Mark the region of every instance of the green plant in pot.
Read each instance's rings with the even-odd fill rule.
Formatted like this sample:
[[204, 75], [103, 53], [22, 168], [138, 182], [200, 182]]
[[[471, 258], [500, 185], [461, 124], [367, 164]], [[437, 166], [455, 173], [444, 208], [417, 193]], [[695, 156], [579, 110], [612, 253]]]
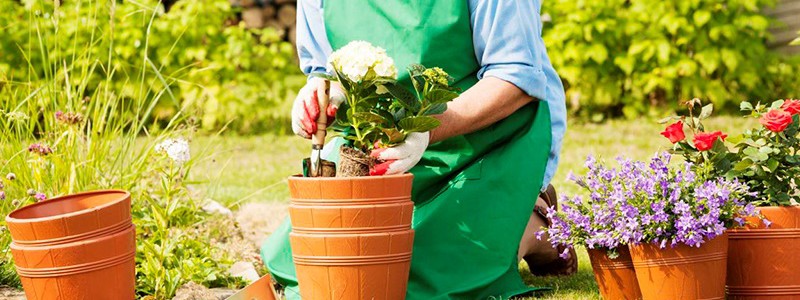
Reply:
[[[291, 231], [276, 232], [275, 236], [288, 235], [300, 293], [302, 299], [318, 299], [336, 295], [344, 299], [401, 299], [405, 298], [414, 234], [411, 224], [414, 207], [411, 197], [413, 175], [409, 173], [384, 176], [370, 176], [370, 169], [377, 161], [370, 155], [374, 149], [389, 147], [410, 141], [412, 137], [436, 128], [441, 123], [433, 116], [445, 112], [448, 102], [458, 95], [450, 85], [451, 79], [442, 69], [411, 65], [408, 70], [413, 86], [413, 91], [401, 85], [396, 81], [397, 72], [392, 60], [384, 50], [361, 41], [354, 41], [329, 56], [331, 75], [314, 74], [341, 86], [345, 96], [330, 127], [345, 142], [338, 150], [340, 155], [335, 178], [294, 176], [287, 178], [292, 201], [289, 207]], [[328, 125], [318, 120], [317, 134], [321, 133], [320, 124]], [[324, 108], [325, 98], [324, 94], [319, 102]], [[319, 144], [321, 140], [317, 138], [313, 143]]]
[[346, 95], [346, 99], [337, 110], [335, 122], [330, 127], [347, 142], [340, 150], [340, 158], [337, 169], [337, 177], [369, 176], [370, 169], [377, 161], [368, 154], [376, 147], [389, 147], [402, 143], [410, 133], [428, 132], [439, 126], [441, 122], [432, 115], [442, 114], [446, 109], [447, 103], [458, 96], [456, 89], [450, 86], [452, 79], [446, 72], [439, 68], [426, 68], [421, 65], [411, 65], [408, 70], [414, 89], [410, 91], [396, 81], [396, 70], [392, 59], [386, 55], [384, 50], [357, 40], [330, 55], [330, 67], [333, 75], [315, 75], [339, 82]]
[[[710, 176], [734, 178], [748, 184], [755, 193], [747, 197], [748, 202], [757, 206], [764, 218], [762, 222], [749, 217], [746, 227], [730, 231], [730, 240], [727, 291], [730, 299], [779, 299], [775, 297], [800, 297], [800, 277], [795, 273], [800, 267], [800, 259], [792, 255], [774, 255], [778, 253], [789, 253], [800, 247], [800, 195], [797, 191], [798, 177], [800, 168], [800, 100], [775, 100], [768, 104], [742, 102], [740, 107], [749, 117], [758, 119], [761, 126], [745, 130], [740, 134], [732, 136], [726, 140], [732, 145], [730, 151], [720, 140], [706, 155], [711, 160], [703, 161], [700, 154], [690, 151], [682, 152], [685, 158], [699, 166]], [[691, 124], [690, 129], [695, 130], [702, 124]]]

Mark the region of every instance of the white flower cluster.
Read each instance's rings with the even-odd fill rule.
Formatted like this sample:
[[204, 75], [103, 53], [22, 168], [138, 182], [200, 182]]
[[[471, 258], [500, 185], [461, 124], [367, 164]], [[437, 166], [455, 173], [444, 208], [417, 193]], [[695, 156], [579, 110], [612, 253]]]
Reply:
[[178, 164], [181, 165], [189, 161], [191, 157], [190, 154], [190, 149], [188, 141], [182, 138], [178, 138], [176, 139], [168, 139], [156, 145], [155, 150], [160, 153], [164, 153], [174, 161]]
[[349, 79], [355, 82], [361, 81], [370, 69], [374, 70], [378, 77], [383, 77], [396, 78], [397, 72], [393, 59], [387, 55], [386, 50], [382, 48], [374, 46], [368, 42], [364, 41], [352, 41], [345, 46], [332, 53], [329, 57], [328, 73], [333, 71], [333, 64], [345, 76]]

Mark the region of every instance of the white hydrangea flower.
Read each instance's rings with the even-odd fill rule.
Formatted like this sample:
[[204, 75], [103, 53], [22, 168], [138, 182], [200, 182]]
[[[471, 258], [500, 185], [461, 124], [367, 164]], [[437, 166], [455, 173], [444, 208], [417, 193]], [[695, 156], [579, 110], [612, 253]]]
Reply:
[[190, 149], [188, 141], [182, 138], [175, 139], [167, 139], [155, 146], [155, 150], [160, 153], [164, 153], [174, 161], [178, 164], [181, 165], [189, 161], [191, 157], [190, 153]]
[[328, 72], [333, 72], [333, 65], [336, 65], [344, 76], [353, 81], [357, 82], [364, 78], [364, 77], [370, 69], [374, 70], [378, 77], [382, 77], [397, 78], [397, 71], [392, 58], [388, 56], [384, 48], [376, 47], [365, 41], [352, 41], [345, 46], [332, 53], [329, 58]]

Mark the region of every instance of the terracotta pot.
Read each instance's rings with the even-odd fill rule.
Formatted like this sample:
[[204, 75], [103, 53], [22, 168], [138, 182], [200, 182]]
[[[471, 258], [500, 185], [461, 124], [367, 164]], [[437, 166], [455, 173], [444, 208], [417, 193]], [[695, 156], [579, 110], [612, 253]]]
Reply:
[[131, 201], [129, 192], [117, 190], [103, 190], [69, 195], [44, 201], [23, 207], [9, 214], [6, 219], [8, 228], [15, 243], [20, 244], [59, 244], [72, 241], [80, 240], [87, 237], [104, 235], [110, 229], [124, 229], [131, 221]]
[[733, 230], [729, 232], [730, 238], [727, 283], [728, 299], [767, 299], [771, 300], [786, 299], [800, 299], [800, 257], [796, 254], [800, 246], [800, 207], [760, 207], [761, 213], [773, 224], [767, 229], [759, 219], [748, 219], [748, 228]]
[[272, 284], [270, 275], [267, 274], [226, 299], [227, 300], [274, 300], [278, 299], [275, 292]]
[[5, 217], [13, 240], [10, 247], [27, 299], [133, 299], [135, 295], [135, 228], [131, 222], [130, 207], [130, 194], [123, 191], [109, 190], [70, 195], [30, 205], [13, 212]]
[[671, 248], [660, 249], [657, 245], [650, 244], [634, 245], [630, 246], [630, 253], [642, 295], [644, 300], [655, 299], [725, 299], [725, 280], [728, 245], [728, 235], [723, 235], [704, 243], [698, 248], [681, 245]]
[[290, 234], [290, 241], [302, 299], [405, 299], [414, 234], [411, 225], [413, 206], [410, 198], [412, 174], [391, 176], [326, 178], [312, 178], [294, 177], [288, 178], [291, 196], [290, 214], [293, 230]]
[[630, 253], [627, 247], [617, 249], [619, 255], [616, 259], [612, 259], [607, 256], [607, 250], [593, 249], [587, 249], [594, 274], [595, 279], [598, 285], [601, 294], [604, 299], [615, 300], [634, 300], [642, 298], [633, 264], [631, 260]]

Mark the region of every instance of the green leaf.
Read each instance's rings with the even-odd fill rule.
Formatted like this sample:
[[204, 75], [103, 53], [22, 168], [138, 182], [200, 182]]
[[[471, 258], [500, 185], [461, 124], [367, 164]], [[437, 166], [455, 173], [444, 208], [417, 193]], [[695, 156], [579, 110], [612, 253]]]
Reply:
[[445, 103], [451, 101], [459, 96], [459, 94], [455, 92], [447, 90], [441, 89], [437, 89], [428, 93], [425, 100], [432, 104]]
[[711, 18], [711, 12], [710, 12], [706, 10], [699, 10], [694, 13], [693, 17], [694, 21], [697, 26], [697, 27], [701, 27], [707, 23]]
[[773, 159], [769, 159], [766, 163], [766, 167], [768, 168], [770, 172], [776, 172], [774, 171], [778, 169], [779, 163], [777, 160]]
[[747, 101], [744, 101], [740, 103], [740, 110], [743, 111], [751, 111], [754, 109], [752, 104], [751, 103]]
[[713, 104], [709, 104], [702, 107], [701, 112], [699, 116], [700, 119], [704, 119], [710, 117], [713, 111]]
[[424, 115], [436, 115], [441, 114], [445, 112], [447, 108], [447, 104], [445, 103], [438, 103], [431, 105], [424, 113]]
[[334, 73], [335, 75], [338, 79], [338, 81], [342, 86], [345, 91], [351, 91], [351, 81], [342, 75], [336, 67], [335, 65], [334, 67]]
[[415, 117], [411, 117], [405, 118], [399, 121], [398, 124], [405, 132], [426, 132], [432, 130], [440, 125], [440, 121], [435, 118], [427, 116], [419, 116]]
[[717, 139], [714, 143], [711, 150], [712, 151], [716, 153], [723, 153], [723, 154], [728, 152], [728, 150], [724, 143], [721, 139]]
[[398, 100], [400, 104], [408, 110], [415, 113], [419, 111], [420, 107], [420, 104], [417, 98], [410, 92], [405, 88], [397, 84], [387, 84], [385, 86], [389, 93]]
[[370, 112], [358, 112], [353, 115], [352, 120], [353, 121], [358, 121], [358, 123], [365, 122], [380, 124], [383, 124], [390, 120], [387, 120], [383, 117], [377, 114]]
[[745, 170], [749, 168], [753, 165], [753, 162], [752, 161], [748, 159], [745, 159], [738, 162], [734, 165], [733, 170], [740, 172]]
[[405, 138], [407, 136], [400, 131], [394, 128], [383, 128], [382, 130], [384, 134], [388, 137], [389, 141], [390, 144], [394, 144], [402, 142]]

